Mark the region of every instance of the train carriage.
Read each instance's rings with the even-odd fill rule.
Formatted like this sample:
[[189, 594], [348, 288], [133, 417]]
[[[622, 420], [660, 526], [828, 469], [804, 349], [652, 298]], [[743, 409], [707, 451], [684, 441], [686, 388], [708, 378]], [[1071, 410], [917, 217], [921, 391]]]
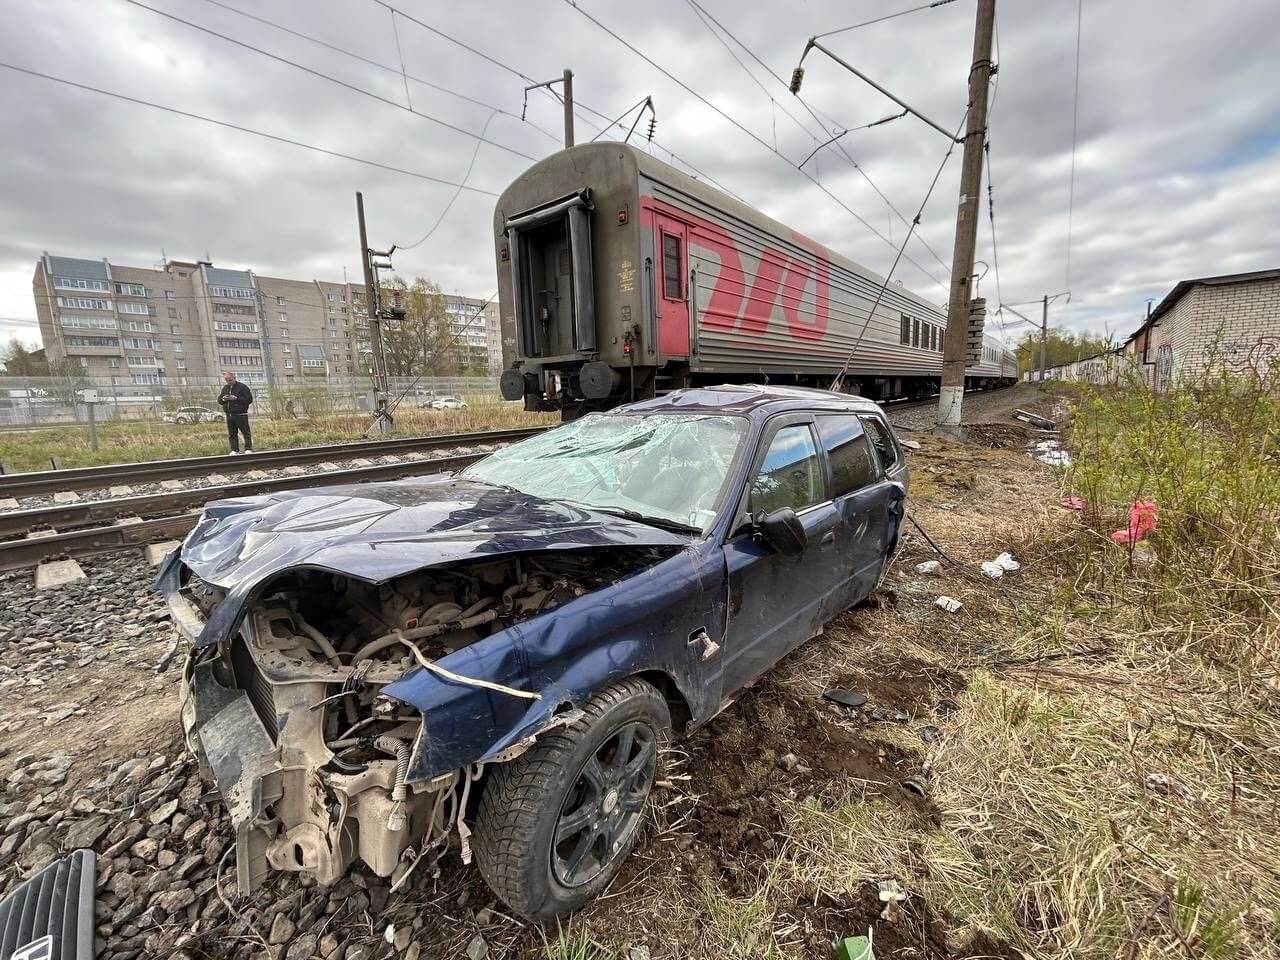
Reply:
[[[567, 417], [699, 383], [764, 382], [827, 386], [852, 350], [845, 386], [878, 400], [936, 393], [943, 352], [944, 310], [892, 282], [869, 318], [883, 278], [721, 192], [626, 144], [603, 142], [569, 148], [540, 161], [519, 177], [499, 198], [494, 218], [504, 359], [501, 394], [534, 410], [559, 410]], [[997, 339], [987, 334], [966, 379], [971, 387], [1016, 381], [1015, 358]]]

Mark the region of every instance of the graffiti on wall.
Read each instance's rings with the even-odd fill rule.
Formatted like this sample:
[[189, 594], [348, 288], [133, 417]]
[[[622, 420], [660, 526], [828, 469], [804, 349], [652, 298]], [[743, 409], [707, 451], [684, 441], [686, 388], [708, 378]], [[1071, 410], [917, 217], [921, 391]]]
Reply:
[[1242, 374], [1251, 372], [1260, 384], [1267, 382], [1273, 370], [1280, 370], [1280, 336], [1260, 336], [1252, 340], [1236, 340], [1225, 343], [1223, 347], [1224, 361], [1228, 369]]

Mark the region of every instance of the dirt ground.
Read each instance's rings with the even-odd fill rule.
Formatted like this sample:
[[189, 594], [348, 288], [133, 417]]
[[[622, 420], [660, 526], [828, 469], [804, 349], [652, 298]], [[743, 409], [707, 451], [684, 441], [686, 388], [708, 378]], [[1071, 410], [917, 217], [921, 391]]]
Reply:
[[[1019, 957], [997, 938], [934, 906], [920, 892], [932, 869], [925, 842], [948, 824], [931, 775], [931, 757], [947, 738], [963, 735], [950, 721], [965, 693], [970, 666], [1001, 654], [975, 626], [1035, 591], [1035, 565], [993, 584], [978, 572], [979, 563], [1018, 546], [1057, 515], [1058, 480], [1025, 451], [1027, 432], [1005, 418], [961, 445], [913, 432], [911, 516], [951, 559], [940, 577], [921, 576], [914, 566], [937, 555], [917, 529], [911, 527], [878, 595], [795, 652], [707, 727], [673, 747], [666, 760], [650, 823], [636, 851], [612, 887], [561, 931], [539, 931], [507, 916], [474, 871], [449, 858], [441, 873], [390, 899], [385, 916], [345, 916], [331, 927], [345, 942], [371, 944], [371, 956], [393, 955], [379, 936], [388, 918], [420, 918], [414, 935], [423, 957], [459, 957], [480, 933], [490, 957], [830, 957], [837, 938], [872, 932], [878, 958]], [[87, 566], [90, 579], [56, 601], [31, 592], [24, 574], [0, 578], [0, 780], [37, 758], [63, 754], [71, 760], [66, 782], [41, 791], [47, 804], [71, 804], [81, 784], [133, 756], [178, 757], [176, 670], [158, 677], [151, 668], [170, 638], [141, 562], [101, 561]], [[829, 687], [865, 694], [866, 705], [849, 710], [821, 698]], [[1016, 404], [1051, 410], [1049, 399], [1024, 391]], [[949, 614], [933, 602], [943, 594], [962, 600], [961, 611]], [[33, 656], [23, 642], [46, 635], [51, 646]]]

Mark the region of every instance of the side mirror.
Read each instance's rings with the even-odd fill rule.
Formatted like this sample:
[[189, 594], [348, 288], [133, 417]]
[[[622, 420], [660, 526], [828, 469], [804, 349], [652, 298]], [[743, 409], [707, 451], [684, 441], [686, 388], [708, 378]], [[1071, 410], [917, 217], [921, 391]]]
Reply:
[[782, 507], [769, 513], [760, 515], [756, 520], [756, 525], [762, 537], [772, 548], [785, 555], [793, 556], [801, 554], [807, 545], [807, 536], [805, 530], [794, 509], [787, 507]]

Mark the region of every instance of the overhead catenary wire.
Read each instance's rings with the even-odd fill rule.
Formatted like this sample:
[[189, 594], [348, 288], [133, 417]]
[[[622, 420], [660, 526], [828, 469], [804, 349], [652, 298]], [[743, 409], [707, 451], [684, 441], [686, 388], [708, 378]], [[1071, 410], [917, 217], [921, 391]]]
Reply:
[[[789, 82], [778, 74], [749, 46], [739, 38], [697, 0], [687, 0], [763, 69], [782, 88], [789, 91]], [[909, 221], [872, 178], [862, 165], [857, 162], [838, 137], [833, 137], [829, 142], [840, 156], [857, 172], [902, 223], [909, 226]], [[812, 105], [804, 98], [796, 94], [797, 100], [827, 137], [842, 129], [849, 133], [862, 127], [848, 128]], [[949, 270], [949, 266], [923, 237], [917, 236], [917, 240], [930, 254], [943, 270]]]
[[126, 3], [202, 32], [329, 82], [348, 90], [441, 126], [470, 138], [477, 138], [501, 150], [531, 161], [538, 158], [497, 141], [488, 139], [442, 119], [415, 109], [306, 65], [168, 12], [148, 5], [140, 0], [122, 0]]
[[843, 363], [830, 388], [833, 392], [838, 390], [860, 343], [874, 316], [906, 247], [912, 232], [918, 224], [946, 165], [958, 142], [957, 138], [966, 121], [968, 114], [968, 110], [962, 118], [943, 158], [937, 169], [913, 220], [907, 235], [903, 239], [898, 254], [880, 287], [875, 300], [853, 345], [848, 352]]
[[[395, 244], [396, 249], [400, 251], [412, 250], [425, 242], [432, 237], [452, 208], [463, 191], [461, 184], [465, 184], [469, 179], [474, 169], [480, 148], [484, 143], [477, 139], [466, 171], [459, 186], [450, 198], [433, 224], [421, 238], [410, 244]], [[485, 132], [498, 112], [494, 111], [490, 113], [480, 133]]]
[[[614, 31], [585, 9], [575, 0], [564, 0], [565, 3], [649, 65], [768, 151], [783, 160], [787, 165], [798, 172], [890, 248], [896, 250], [897, 246], [878, 229], [844, 202], [806, 171], [795, 168], [791, 161], [761, 137], [643, 52], [629, 41]], [[937, 277], [911, 257], [903, 255], [898, 259], [905, 259], [942, 288], [947, 290], [947, 284]]]
[[[224, 120], [75, 81], [0, 60], [0, 67], [30, 76], [131, 103], [263, 138], [337, 158], [359, 163], [387, 171], [446, 186], [460, 187], [458, 182], [324, 147]], [[477, 187], [462, 185], [465, 190], [493, 197], [499, 196], [496, 192]]]
[[836, 35], [890, 20], [910, 14], [942, 6], [955, 1], [953, 0], [934, 0], [932, 2], [878, 17], [814, 35], [814, 39]]
[[[389, 73], [400, 75], [402, 71], [356, 52], [251, 12], [243, 10], [219, 0], [203, 0], [214, 6], [282, 32]], [[518, 116], [491, 103], [479, 99], [413, 73], [404, 72], [408, 80], [466, 102], [498, 113], [514, 120], [520, 120]], [[529, 120], [524, 120], [530, 127], [555, 142], [560, 143], [560, 136]], [[394, 8], [388, 7], [394, 13], [398, 13]]]

